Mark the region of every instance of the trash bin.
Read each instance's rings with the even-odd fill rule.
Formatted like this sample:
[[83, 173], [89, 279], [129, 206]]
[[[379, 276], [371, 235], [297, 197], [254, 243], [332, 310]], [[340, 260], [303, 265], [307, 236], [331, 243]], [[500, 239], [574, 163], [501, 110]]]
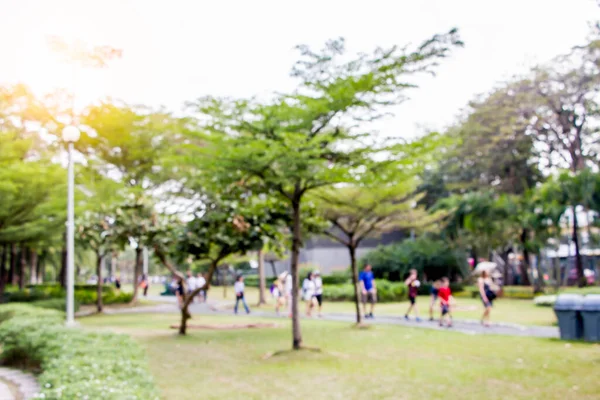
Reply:
[[587, 295], [584, 299], [581, 312], [583, 320], [584, 330], [584, 340], [591, 342], [600, 342], [600, 295]]
[[581, 313], [583, 302], [583, 296], [575, 294], [564, 294], [558, 296], [554, 306], [554, 310], [557, 317], [560, 333], [560, 338], [563, 340], [572, 340], [581, 339], [583, 336], [583, 321]]

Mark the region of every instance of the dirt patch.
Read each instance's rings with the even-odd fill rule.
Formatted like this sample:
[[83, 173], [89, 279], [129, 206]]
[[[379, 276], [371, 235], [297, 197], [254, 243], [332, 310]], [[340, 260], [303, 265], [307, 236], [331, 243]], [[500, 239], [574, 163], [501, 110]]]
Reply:
[[[206, 330], [231, 330], [244, 329], [267, 328], [274, 328], [278, 326], [277, 324], [273, 323], [249, 323], [247, 324], [221, 324], [217, 325], [201, 324], [191, 324], [187, 325], [187, 329]], [[170, 328], [173, 329], [179, 329], [181, 325], [171, 325]]]

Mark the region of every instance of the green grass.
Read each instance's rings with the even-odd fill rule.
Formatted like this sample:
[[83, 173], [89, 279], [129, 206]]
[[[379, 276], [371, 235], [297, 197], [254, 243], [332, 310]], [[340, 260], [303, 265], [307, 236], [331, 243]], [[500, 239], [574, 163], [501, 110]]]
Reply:
[[[600, 383], [595, 372], [600, 369], [600, 346], [581, 343], [567, 343], [556, 340], [494, 336], [471, 336], [449, 331], [436, 331], [396, 326], [379, 326], [366, 330], [353, 329], [348, 324], [322, 321], [302, 321], [303, 336], [305, 344], [320, 347], [324, 352], [291, 352], [265, 359], [263, 355], [276, 350], [288, 349], [291, 345], [289, 320], [277, 321], [279, 328], [226, 331], [193, 331], [186, 337], [179, 337], [167, 326], [178, 322], [178, 315], [150, 314], [100, 316], [81, 319], [82, 324], [91, 329], [109, 329], [133, 335], [146, 348], [151, 370], [165, 399], [277, 399], [322, 399], [425, 399], [429, 398], [494, 399], [596, 399], [600, 389]], [[191, 321], [214, 324], [250, 321], [259, 322], [259, 318], [210, 316], [197, 318]]]

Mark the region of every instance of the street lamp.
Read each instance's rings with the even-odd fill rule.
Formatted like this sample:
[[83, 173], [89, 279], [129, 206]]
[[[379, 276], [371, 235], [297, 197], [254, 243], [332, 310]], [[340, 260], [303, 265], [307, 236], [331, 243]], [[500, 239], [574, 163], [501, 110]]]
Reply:
[[75, 325], [74, 314], [74, 226], [74, 174], [73, 151], [74, 143], [80, 138], [80, 132], [78, 128], [74, 126], [66, 126], [62, 132], [63, 139], [68, 145], [68, 197], [67, 230], [67, 293], [66, 306], [67, 318], [66, 322], [67, 326], [71, 326]]

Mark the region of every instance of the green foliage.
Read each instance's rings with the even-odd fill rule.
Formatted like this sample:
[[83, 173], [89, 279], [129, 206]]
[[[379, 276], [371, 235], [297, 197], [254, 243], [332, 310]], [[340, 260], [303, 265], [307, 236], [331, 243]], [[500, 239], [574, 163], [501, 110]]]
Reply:
[[65, 327], [63, 314], [56, 311], [18, 304], [0, 306], [0, 342], [3, 348], [2, 359], [7, 363], [17, 363], [31, 367], [38, 367], [42, 371], [38, 378], [41, 386], [41, 396], [46, 399], [73, 399], [78, 398], [124, 400], [158, 400], [153, 380], [147, 368], [144, 352], [129, 336], [106, 333], [98, 333]]
[[360, 262], [363, 266], [367, 263], [371, 264], [375, 276], [393, 281], [400, 281], [404, 279], [410, 269], [417, 269], [419, 275], [427, 275], [427, 280], [435, 280], [444, 276], [453, 277], [462, 275], [462, 263], [464, 263], [464, 256], [452, 249], [446, 242], [425, 237], [421, 237], [414, 240], [406, 240], [400, 243], [386, 246], [381, 246], [365, 255]]
[[[31, 286], [21, 291], [11, 291], [6, 294], [6, 298], [8, 302], [34, 302], [42, 300], [58, 299], [62, 299], [66, 298], [66, 290], [59, 285], [49, 284], [47, 285], [39, 285]], [[75, 300], [82, 305], [88, 305], [95, 304], [97, 299], [97, 289], [95, 285], [83, 285], [75, 287]], [[102, 297], [104, 304], [119, 304], [131, 301], [132, 293], [119, 292], [110, 286], [103, 286], [103, 293]]]
[[[40, 300], [34, 301], [29, 304], [36, 307], [55, 310], [62, 311], [66, 310], [66, 298], [52, 298], [54, 299]], [[79, 309], [80, 305], [79, 301], [75, 301], [74, 308], [76, 313]]]

